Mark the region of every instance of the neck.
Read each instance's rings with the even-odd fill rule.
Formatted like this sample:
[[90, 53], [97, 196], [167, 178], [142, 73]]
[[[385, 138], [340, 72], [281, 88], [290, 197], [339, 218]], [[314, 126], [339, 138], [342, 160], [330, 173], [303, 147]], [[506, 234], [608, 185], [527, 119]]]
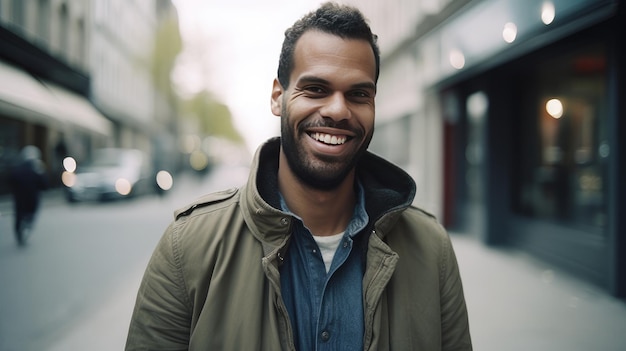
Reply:
[[354, 189], [354, 174], [353, 170], [335, 190], [321, 190], [313, 188], [305, 184], [292, 172], [287, 163], [286, 158], [281, 151], [280, 156], [278, 174], [279, 189], [289, 209], [303, 220], [305, 226], [316, 236], [327, 236], [337, 234], [345, 230], [352, 217], [356, 200]]

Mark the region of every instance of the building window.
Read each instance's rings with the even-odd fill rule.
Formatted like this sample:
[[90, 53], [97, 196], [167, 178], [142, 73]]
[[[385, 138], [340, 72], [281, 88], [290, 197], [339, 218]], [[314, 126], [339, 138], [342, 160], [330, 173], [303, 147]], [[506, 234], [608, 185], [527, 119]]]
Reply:
[[465, 152], [465, 185], [467, 189], [467, 201], [478, 205], [483, 202], [484, 189], [483, 185], [484, 173], [485, 135], [485, 121], [487, 117], [487, 113], [489, 101], [487, 94], [481, 90], [469, 95], [466, 101], [467, 129]]
[[12, 20], [13, 24], [23, 30], [24, 25], [25, 23], [25, 19], [24, 2], [21, 0], [13, 0], [11, 3], [11, 12]]
[[84, 19], [81, 18], [77, 23], [77, 46], [76, 50], [77, 54], [77, 59], [82, 68], [87, 68], [88, 64], [87, 46], [86, 39], [86, 29]]
[[610, 152], [607, 137], [607, 74], [605, 45], [595, 44], [542, 62], [528, 75], [530, 79], [521, 92], [522, 114], [519, 119], [521, 130], [521, 140], [516, 144], [525, 146], [519, 148], [520, 162], [514, 162], [519, 168], [515, 174], [519, 176], [515, 193], [515, 207], [517, 212], [534, 217], [586, 228], [604, 228], [607, 221], [607, 165]]
[[50, 34], [51, 30], [50, 19], [50, 0], [39, 0], [38, 8], [37, 29], [37, 33], [38, 35], [46, 46], [50, 44]]
[[59, 45], [60, 51], [64, 54], [67, 60], [69, 55], [70, 35], [70, 24], [69, 13], [67, 5], [65, 3], [60, 6], [59, 12], [59, 25], [60, 29], [59, 34]]

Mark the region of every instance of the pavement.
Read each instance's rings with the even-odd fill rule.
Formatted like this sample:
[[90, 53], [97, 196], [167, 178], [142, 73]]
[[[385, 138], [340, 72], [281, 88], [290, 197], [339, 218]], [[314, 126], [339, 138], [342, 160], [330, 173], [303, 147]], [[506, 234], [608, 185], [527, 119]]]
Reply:
[[451, 233], [462, 276], [470, 321], [470, 328], [475, 350], [493, 351], [497, 350], [516, 351], [626, 351], [626, 302], [611, 296], [604, 290], [597, 287], [516, 249], [487, 247], [474, 239], [459, 233]]
[[[487, 247], [465, 233], [450, 232], [461, 271], [470, 320], [470, 329], [475, 351], [626, 351], [626, 301], [611, 297], [606, 291], [516, 249]], [[130, 267], [125, 280], [101, 307], [46, 350], [52, 351], [83, 350], [100, 351], [123, 350], [128, 326], [138, 286], [145, 267]], [[10, 205], [7, 197], [0, 197], [0, 215], [6, 215]], [[45, 195], [50, 197], [61, 196], [60, 192], [51, 191]]]

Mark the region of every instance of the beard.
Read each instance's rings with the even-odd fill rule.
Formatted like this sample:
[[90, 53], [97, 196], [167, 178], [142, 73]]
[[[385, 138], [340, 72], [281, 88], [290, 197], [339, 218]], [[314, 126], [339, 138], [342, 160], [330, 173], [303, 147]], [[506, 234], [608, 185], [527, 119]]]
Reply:
[[[298, 139], [308, 137], [305, 132], [306, 128], [310, 127], [311, 123], [303, 123], [298, 126], [298, 130], [295, 130], [289, 123], [289, 116], [283, 105], [281, 116], [281, 142], [282, 148], [287, 160], [288, 165], [297, 178], [304, 184], [314, 189], [319, 190], [327, 191], [336, 189], [347, 177], [367, 150], [373, 135], [374, 128], [368, 133], [361, 129], [350, 129], [356, 136], [349, 142], [356, 142], [360, 139], [362, 143], [358, 149], [351, 155], [344, 157], [336, 157], [319, 155], [314, 158], [304, 147], [302, 143], [298, 143]], [[337, 128], [340, 126], [329, 119], [315, 123], [315, 126], [329, 126]], [[347, 126], [342, 128], [347, 129]]]

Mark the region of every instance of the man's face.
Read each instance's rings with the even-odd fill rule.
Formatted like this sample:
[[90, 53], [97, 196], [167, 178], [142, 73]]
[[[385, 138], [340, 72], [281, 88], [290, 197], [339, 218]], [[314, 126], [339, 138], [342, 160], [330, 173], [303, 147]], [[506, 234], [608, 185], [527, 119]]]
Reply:
[[374, 129], [375, 104], [374, 100], [376, 92], [375, 77], [376, 67], [373, 50], [368, 42], [363, 40], [343, 39], [337, 36], [317, 31], [308, 31], [297, 41], [294, 56], [294, 69], [290, 76], [290, 85], [285, 89], [275, 79], [272, 94], [272, 112], [281, 118], [282, 151], [285, 155], [291, 170], [302, 182], [316, 189], [329, 190], [338, 186], [353, 169], [357, 161], [368, 148]]

